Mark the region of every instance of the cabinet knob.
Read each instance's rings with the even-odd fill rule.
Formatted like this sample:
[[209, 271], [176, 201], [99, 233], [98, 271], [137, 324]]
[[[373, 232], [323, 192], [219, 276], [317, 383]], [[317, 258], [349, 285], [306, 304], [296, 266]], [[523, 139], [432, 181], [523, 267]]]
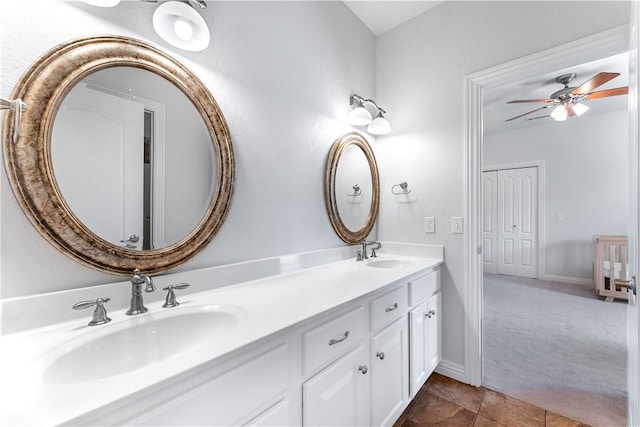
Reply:
[[358, 366], [360, 367], [358, 368], [360, 372], [362, 372], [363, 375], [367, 373], [368, 371], [368, 367], [365, 365], [360, 365], [362, 366]]
[[375, 355], [381, 360], [384, 360], [385, 356], [384, 352], [379, 352]]

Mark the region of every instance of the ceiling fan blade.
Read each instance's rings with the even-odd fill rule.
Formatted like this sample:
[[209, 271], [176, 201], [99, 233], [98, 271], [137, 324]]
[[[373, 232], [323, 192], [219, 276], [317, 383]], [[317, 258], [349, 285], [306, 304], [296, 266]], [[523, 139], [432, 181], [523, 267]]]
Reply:
[[585, 95], [585, 99], [596, 99], [613, 96], [628, 94], [628, 87], [620, 87], [618, 88], [608, 89], [589, 93]]
[[532, 99], [530, 100], [515, 100], [507, 102], [507, 104], [520, 103], [543, 102], [548, 103], [548, 102], [552, 102], [555, 100], [549, 99]]
[[601, 72], [592, 78], [573, 90], [571, 93], [575, 95], [579, 95], [591, 92], [598, 87], [607, 82], [620, 75], [620, 73], [615, 73]]
[[514, 120], [525, 116], [538, 111], [551, 107], [551, 105], [546, 105], [542, 107], [528, 112], [511, 118], [504, 121], [506, 122]]

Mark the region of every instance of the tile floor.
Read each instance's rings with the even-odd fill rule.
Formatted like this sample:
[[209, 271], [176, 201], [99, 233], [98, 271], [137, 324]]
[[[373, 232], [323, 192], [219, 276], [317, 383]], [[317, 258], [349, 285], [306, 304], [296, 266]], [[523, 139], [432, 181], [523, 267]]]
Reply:
[[586, 425], [483, 387], [473, 387], [434, 373], [393, 426], [398, 427], [447, 426], [456, 427], [587, 427]]

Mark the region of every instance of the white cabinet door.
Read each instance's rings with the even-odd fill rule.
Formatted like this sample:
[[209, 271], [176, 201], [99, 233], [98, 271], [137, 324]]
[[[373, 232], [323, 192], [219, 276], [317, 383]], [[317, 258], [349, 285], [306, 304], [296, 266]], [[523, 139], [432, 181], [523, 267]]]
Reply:
[[441, 330], [441, 314], [440, 310], [441, 306], [441, 293], [439, 292], [428, 299], [428, 310], [426, 318], [426, 327], [427, 331], [425, 357], [428, 375], [432, 373], [441, 361], [441, 341], [442, 337]]
[[375, 335], [371, 339], [371, 414], [373, 426], [381, 426], [392, 425], [404, 408], [404, 404], [408, 399], [408, 344], [407, 319], [405, 315]]
[[417, 306], [409, 313], [410, 333], [410, 392], [412, 399], [416, 395], [441, 360], [441, 331], [440, 292], [438, 292], [422, 303]]
[[366, 353], [362, 345], [358, 345], [355, 349], [350, 352], [303, 384], [303, 426], [362, 426], [369, 425], [369, 402], [370, 376]]

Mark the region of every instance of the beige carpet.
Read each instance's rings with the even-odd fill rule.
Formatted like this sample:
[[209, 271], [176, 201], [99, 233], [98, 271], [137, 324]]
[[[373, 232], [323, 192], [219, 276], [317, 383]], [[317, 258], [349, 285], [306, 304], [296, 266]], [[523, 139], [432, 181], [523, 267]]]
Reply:
[[616, 301], [608, 304], [596, 297], [589, 286], [548, 282], [508, 276], [485, 274], [483, 294], [483, 385], [487, 387], [590, 425], [607, 427], [626, 426], [627, 405], [626, 378], [627, 351], [626, 346], [626, 302]]

